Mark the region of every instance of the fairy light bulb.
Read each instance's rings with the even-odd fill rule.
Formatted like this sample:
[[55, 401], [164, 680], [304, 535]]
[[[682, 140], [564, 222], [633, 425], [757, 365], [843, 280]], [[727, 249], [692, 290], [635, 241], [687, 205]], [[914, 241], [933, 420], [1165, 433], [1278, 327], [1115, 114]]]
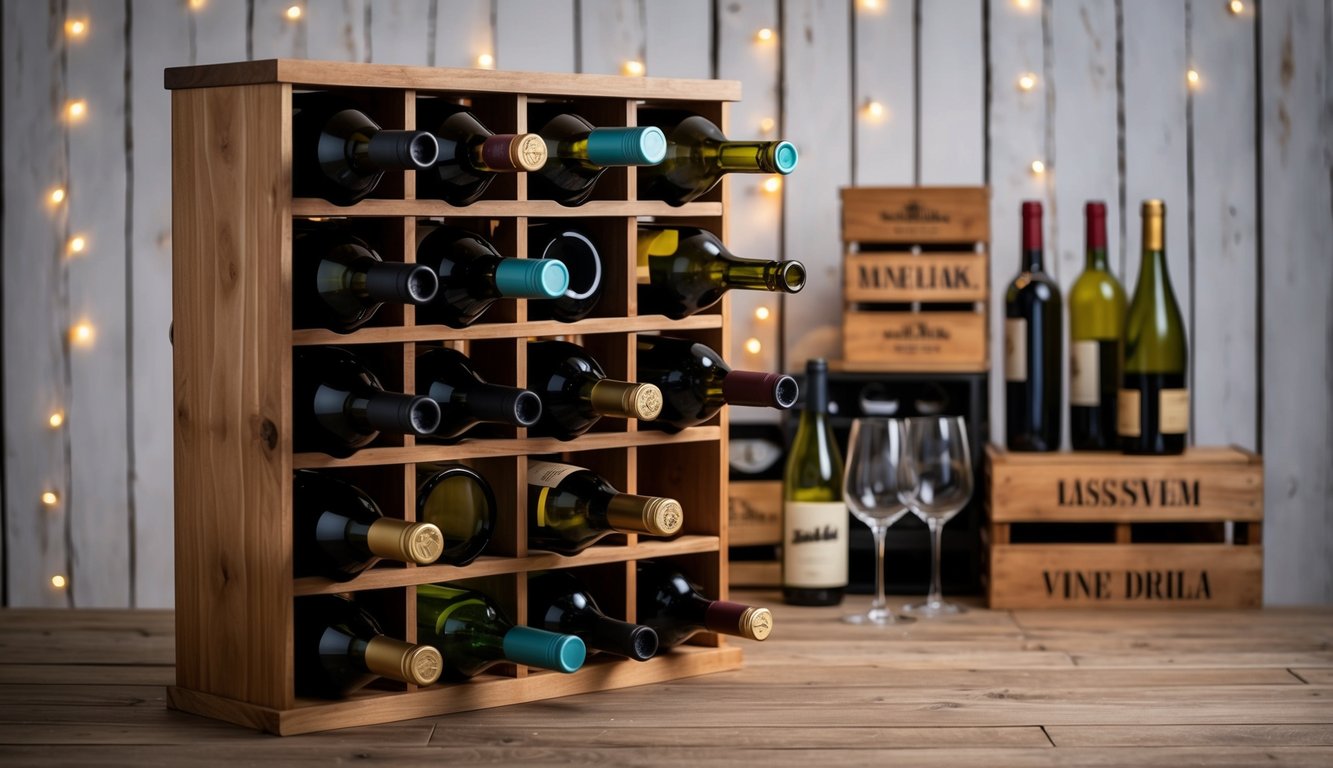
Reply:
[[288, 7], [285, 12], [286, 18], [292, 21], [296, 21], [302, 18], [303, 14], [303, 8], [299, 5], [294, 4]]
[[190, 9], [195, 10], [200, 10], [206, 6], [206, 0], [189, 0], [188, 4]]
[[755, 318], [760, 321], [765, 321], [771, 316], [771, 310], [766, 306], [760, 306], [755, 309]]
[[67, 585], [67, 580], [65, 576], [58, 574], [51, 576], [50, 581], [51, 585], [56, 589], [64, 589]]
[[54, 429], [60, 428], [63, 424], [65, 419], [63, 412], [59, 411], [55, 411], [50, 414], [48, 421], [49, 426]]
[[73, 122], [82, 120], [87, 115], [87, 102], [83, 99], [72, 100], [67, 103], [65, 112], [69, 120]]
[[89, 26], [87, 19], [71, 19], [66, 21], [65, 28], [66, 33], [69, 38], [76, 39], [82, 38], [87, 34]]
[[759, 128], [760, 132], [766, 134], [773, 132], [776, 127], [776, 121], [770, 117], [765, 117], [760, 121]]
[[1038, 159], [1032, 161], [1030, 167], [1033, 174], [1040, 175], [1045, 173], [1046, 166], [1043, 160]]
[[1020, 76], [1017, 82], [1020, 89], [1024, 91], [1031, 91], [1035, 86], [1037, 82], [1036, 74], [1031, 73], [1025, 73]]
[[645, 75], [645, 66], [643, 62], [636, 60], [627, 60], [622, 65], [622, 73], [627, 76], [638, 77]]
[[55, 506], [59, 501], [58, 493], [49, 490], [42, 493], [40, 498], [43, 504], [47, 506]]
[[1014, 0], [1014, 4], [1020, 9], [1027, 10], [1031, 8], [1032, 4], [1031, 0]]
[[876, 11], [881, 8], [881, 4], [880, 0], [860, 0], [860, 7], [865, 10]]
[[1227, 7], [1230, 12], [1234, 15], [1240, 15], [1244, 10], [1244, 3], [1240, 0], [1230, 0]]
[[1200, 82], [1200, 75], [1198, 71], [1194, 69], [1189, 69], [1186, 74], [1187, 83], [1192, 87], [1197, 87]]
[[762, 187], [766, 193], [777, 193], [781, 188], [782, 182], [781, 177], [775, 175], [768, 178], [763, 182]]
[[85, 321], [81, 321], [70, 328], [70, 339], [72, 343], [84, 347], [91, 346], [95, 338], [95, 330], [91, 323]]
[[495, 65], [495, 60], [493, 55], [489, 53], [482, 53], [477, 56], [476, 62], [478, 67], [486, 69], [493, 69]]
[[756, 39], [760, 42], [769, 42], [773, 40], [775, 36], [774, 31], [770, 28], [765, 27], [758, 30], [756, 34]]
[[863, 110], [864, 114], [871, 120], [880, 120], [886, 115], [886, 109], [882, 103], [875, 100], [871, 99], [866, 101]]
[[746, 352], [757, 356], [762, 350], [762, 345], [759, 339], [751, 336], [745, 343], [744, 347]]
[[85, 237], [81, 235], [75, 235], [68, 241], [67, 248], [68, 253], [72, 255], [77, 255], [86, 251], [87, 247], [87, 241]]
[[61, 204], [66, 199], [66, 190], [62, 187], [57, 187], [50, 192], [48, 198], [50, 202], [55, 205]]

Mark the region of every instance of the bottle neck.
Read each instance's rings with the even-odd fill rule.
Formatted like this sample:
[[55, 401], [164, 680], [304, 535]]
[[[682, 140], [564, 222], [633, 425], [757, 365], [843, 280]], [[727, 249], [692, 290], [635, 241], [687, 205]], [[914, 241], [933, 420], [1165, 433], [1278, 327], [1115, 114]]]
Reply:
[[1170, 280], [1166, 260], [1166, 253], [1162, 250], [1145, 250], [1143, 254], [1137, 284], [1135, 296], [1136, 300], [1141, 295], [1145, 297], [1156, 297], [1159, 292], [1170, 289]]
[[589, 607], [580, 610], [580, 624], [586, 627], [579, 633], [589, 648], [607, 652], [641, 661], [646, 660], [654, 655], [658, 646], [658, 638], [655, 632], [650, 628], [611, 618]]
[[782, 374], [733, 370], [725, 373], [721, 388], [722, 398], [729, 404], [783, 409], [790, 408], [797, 398], [798, 390], [795, 380]]
[[784, 142], [752, 141], [727, 141], [717, 143], [717, 165], [724, 171], [736, 173], [786, 173], [790, 169], [784, 169], [779, 163], [776, 156], [779, 148]]
[[1096, 271], [1109, 271], [1107, 252], [1104, 247], [1099, 249], [1089, 249], [1086, 254], [1085, 261], [1085, 269]]
[[722, 276], [722, 281], [725, 287], [788, 293], [794, 294], [800, 291], [805, 281], [805, 269], [798, 261], [768, 261], [741, 259], [723, 255], [724, 265]]

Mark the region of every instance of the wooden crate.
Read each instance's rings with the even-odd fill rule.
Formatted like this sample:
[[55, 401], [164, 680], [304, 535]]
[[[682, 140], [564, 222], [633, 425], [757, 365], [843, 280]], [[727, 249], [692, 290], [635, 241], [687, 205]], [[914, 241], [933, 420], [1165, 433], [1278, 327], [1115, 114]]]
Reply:
[[1180, 456], [1158, 457], [1085, 452], [1047, 454], [1011, 452], [993, 445], [987, 449], [988, 519], [988, 561], [984, 569], [991, 608], [1125, 607], [1172, 609], [1187, 607], [1258, 607], [1262, 600], [1263, 467], [1260, 456], [1237, 448], [1192, 448]]
[[[729, 482], [729, 520], [728, 525], [730, 547], [776, 547], [782, 543], [782, 480], [750, 480]], [[730, 583], [731, 587], [755, 587], [776, 588], [781, 586], [781, 563], [774, 559], [732, 559], [729, 563]]]
[[989, 368], [986, 304], [989, 291], [989, 196], [986, 187], [908, 187], [904, 188], [847, 188], [842, 190], [844, 258], [843, 266], [844, 298], [843, 359], [846, 370], [897, 372], [980, 372]]
[[[293, 678], [293, 601], [306, 594], [351, 593], [375, 605], [390, 634], [415, 641], [415, 585], [478, 578], [517, 622], [526, 618], [527, 573], [542, 569], [579, 568], [608, 614], [634, 621], [635, 560], [668, 557], [712, 595], [727, 596], [727, 416], [673, 435], [613, 419], [571, 442], [529, 437], [519, 428], [507, 439], [474, 439], [455, 445], [419, 445], [410, 437], [384, 438], [346, 459], [292, 451], [292, 347], [327, 344], [350, 345], [377, 368], [387, 388], [411, 390], [417, 345], [441, 341], [469, 352], [490, 381], [519, 386], [526, 382], [526, 345], [531, 338], [561, 335], [581, 339], [614, 377], [634, 379], [636, 332], [660, 331], [687, 336], [719, 349], [729, 348], [726, 302], [680, 322], [636, 311], [635, 233], [638, 217], [689, 220], [727, 237], [723, 187], [682, 208], [637, 200], [635, 169], [608, 170], [590, 201], [577, 209], [529, 199], [523, 175], [497, 181], [483, 199], [463, 209], [416, 196], [413, 173], [388, 174], [373, 197], [348, 208], [291, 196], [292, 90], [346, 89], [387, 128], [414, 127], [418, 96], [466, 99], [493, 131], [526, 131], [528, 101], [558, 99], [600, 125], [633, 125], [640, 102], [689, 109], [722, 124], [727, 103], [740, 97], [737, 82], [518, 73], [278, 60], [166, 70], [172, 96], [177, 684], [167, 690], [171, 707], [283, 734], [372, 724], [673, 679], [738, 667], [742, 653], [711, 634], [642, 664], [599, 655], [573, 676], [509, 666], [467, 682], [422, 687], [386, 684], [337, 701], [297, 698]], [[489, 233], [503, 252], [525, 258], [530, 220], [580, 218], [600, 239], [608, 285], [595, 315], [575, 324], [528, 320], [524, 301], [502, 303], [466, 331], [416, 323], [412, 308], [382, 311], [373, 323], [349, 335], [292, 328], [292, 219], [345, 216], [353, 226], [370, 230], [385, 259], [413, 262], [417, 217], [446, 217]], [[292, 576], [292, 471], [303, 468], [327, 469], [369, 490], [389, 515], [414, 520], [417, 462], [469, 463], [490, 479], [501, 505], [501, 523], [488, 552], [468, 567], [379, 565], [347, 583]], [[684, 532], [668, 541], [616, 535], [572, 558], [527, 550], [527, 456], [557, 453], [599, 472], [624, 491], [671, 494], [687, 509]]]

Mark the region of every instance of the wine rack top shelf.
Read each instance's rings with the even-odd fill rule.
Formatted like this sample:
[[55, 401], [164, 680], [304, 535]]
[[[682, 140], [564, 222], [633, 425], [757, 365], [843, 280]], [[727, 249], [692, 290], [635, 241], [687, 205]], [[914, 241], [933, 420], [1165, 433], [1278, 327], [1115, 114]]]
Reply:
[[315, 88], [354, 88], [358, 87], [395, 88], [459, 92], [502, 93], [554, 96], [599, 97], [646, 100], [715, 101], [731, 102], [740, 100], [741, 87], [738, 81], [613, 76], [609, 75], [519, 72], [472, 69], [459, 69], [288, 59], [270, 59], [257, 61], [170, 68], [165, 70], [164, 83], [168, 90], [278, 83]]
[[294, 216], [329, 217], [482, 217], [497, 218], [523, 216], [538, 218], [584, 218], [636, 216], [703, 218], [722, 216], [721, 202], [696, 202], [676, 207], [660, 201], [590, 201], [576, 207], [565, 206], [553, 201], [483, 200], [464, 207], [456, 207], [437, 200], [364, 199], [351, 206], [341, 206], [316, 198], [294, 198], [291, 210]]

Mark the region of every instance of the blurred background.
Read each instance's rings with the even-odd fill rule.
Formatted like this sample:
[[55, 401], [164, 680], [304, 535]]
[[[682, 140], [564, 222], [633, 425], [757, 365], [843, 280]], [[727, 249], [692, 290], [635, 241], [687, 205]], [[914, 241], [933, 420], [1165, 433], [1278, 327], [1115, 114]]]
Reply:
[[[852, 185], [989, 185], [991, 189], [991, 371], [1000, 364], [1002, 291], [1019, 267], [1019, 204], [1032, 198], [1046, 205], [1047, 269], [1066, 289], [1083, 267], [1083, 201], [1097, 198], [1109, 204], [1111, 266], [1126, 287], [1135, 282], [1140, 200], [1154, 196], [1167, 201], [1167, 252], [1191, 347], [1191, 441], [1202, 444], [1235, 444], [1266, 455], [1265, 601], [1278, 604], [1333, 601], [1333, 191], [1333, 2], [1322, 0], [415, 0], [3, 0], [3, 476], [3, 596], [8, 606], [172, 606], [171, 211], [169, 95], [162, 86], [165, 67], [279, 57], [426, 65], [740, 80], [745, 100], [731, 108], [728, 136], [788, 138], [801, 150], [801, 166], [790, 178], [733, 178], [728, 246], [739, 256], [801, 259], [812, 271], [806, 290], [792, 297], [733, 295], [734, 349], [722, 351], [737, 368], [800, 371], [809, 356], [837, 357], [841, 349], [840, 188]], [[990, 434], [1003, 435], [1002, 375], [989, 377]], [[775, 418], [736, 409], [733, 424]]]

